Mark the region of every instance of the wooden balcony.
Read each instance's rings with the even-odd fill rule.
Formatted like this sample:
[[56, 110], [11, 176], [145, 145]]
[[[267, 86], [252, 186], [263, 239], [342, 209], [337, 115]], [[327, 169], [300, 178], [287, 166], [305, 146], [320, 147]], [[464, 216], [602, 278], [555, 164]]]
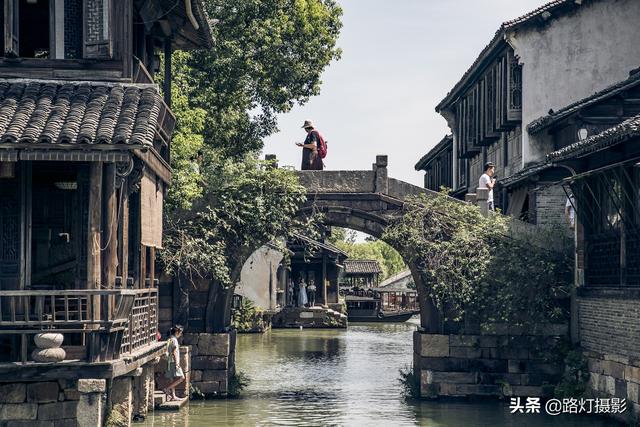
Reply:
[[156, 334], [158, 321], [157, 310], [157, 288], [143, 289], [73, 290], [46, 290], [0, 291], [0, 338], [11, 339], [20, 342], [20, 355], [17, 361], [24, 363], [29, 362], [28, 355], [33, 343], [33, 335], [45, 332], [61, 333], [66, 338], [61, 347], [68, 353], [67, 359], [93, 362], [114, 360], [134, 353], [157, 342]]

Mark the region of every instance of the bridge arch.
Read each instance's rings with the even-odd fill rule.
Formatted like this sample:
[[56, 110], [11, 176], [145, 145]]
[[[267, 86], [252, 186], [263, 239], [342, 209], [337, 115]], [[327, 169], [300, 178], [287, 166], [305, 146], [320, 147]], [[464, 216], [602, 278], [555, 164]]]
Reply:
[[[319, 213], [323, 225], [347, 228], [362, 232], [384, 241], [384, 232], [394, 219], [401, 216], [405, 197], [423, 194], [434, 195], [435, 193], [405, 182], [389, 178], [387, 174], [387, 156], [378, 155], [371, 171], [356, 170], [344, 171], [296, 171], [300, 184], [307, 188], [307, 202], [297, 213], [302, 217]], [[420, 308], [421, 327], [427, 332], [440, 332], [442, 320], [439, 312], [429, 295], [428, 284], [424, 282], [412, 255], [395, 246], [391, 242], [387, 242], [399, 252], [412, 274], [417, 290]], [[230, 320], [230, 307], [227, 303], [224, 316]], [[229, 289], [229, 294], [223, 299], [229, 303], [234, 289]]]

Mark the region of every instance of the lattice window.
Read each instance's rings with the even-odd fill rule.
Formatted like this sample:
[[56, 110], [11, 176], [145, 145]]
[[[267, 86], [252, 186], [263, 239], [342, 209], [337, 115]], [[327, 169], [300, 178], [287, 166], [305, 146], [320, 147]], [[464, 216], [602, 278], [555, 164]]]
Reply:
[[509, 97], [509, 110], [522, 110], [522, 65], [520, 65], [515, 57], [510, 57], [510, 65]]

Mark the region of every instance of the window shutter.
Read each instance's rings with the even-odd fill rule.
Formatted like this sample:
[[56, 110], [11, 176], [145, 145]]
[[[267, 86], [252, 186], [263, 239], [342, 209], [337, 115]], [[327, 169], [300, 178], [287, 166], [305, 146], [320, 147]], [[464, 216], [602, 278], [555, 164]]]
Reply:
[[15, 57], [19, 56], [18, 29], [18, 22], [19, 24], [18, 15], [19, 0], [4, 0], [4, 18], [5, 22], [4, 31], [4, 52], [5, 56]]
[[84, 0], [84, 58], [93, 59], [110, 59], [112, 55], [111, 30], [111, 0]]

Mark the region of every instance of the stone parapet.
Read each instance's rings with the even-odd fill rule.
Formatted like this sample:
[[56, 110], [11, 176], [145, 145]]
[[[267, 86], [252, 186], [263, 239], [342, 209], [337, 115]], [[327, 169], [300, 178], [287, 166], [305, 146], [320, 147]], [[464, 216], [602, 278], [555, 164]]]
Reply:
[[15, 426], [48, 426], [55, 427], [78, 426], [77, 415], [79, 404], [78, 382], [69, 380], [59, 380], [57, 381], [35, 382], [17, 382], [0, 384], [0, 425]]
[[[188, 367], [188, 375], [193, 388], [207, 398], [223, 397], [227, 395], [230, 377], [235, 373], [235, 355], [236, 332], [222, 333], [209, 334], [205, 333], [191, 334], [185, 334], [183, 343], [191, 348], [190, 361], [184, 361], [183, 366]], [[186, 355], [185, 351], [180, 353]]]
[[548, 328], [538, 328], [534, 331], [501, 324], [481, 325], [482, 334], [449, 335], [424, 333], [420, 331], [414, 332], [414, 372], [419, 376], [421, 395], [425, 397], [457, 397], [552, 396], [555, 384], [560, 380], [564, 368], [561, 362], [557, 360], [556, 347], [567, 333], [567, 325], [548, 325]]

